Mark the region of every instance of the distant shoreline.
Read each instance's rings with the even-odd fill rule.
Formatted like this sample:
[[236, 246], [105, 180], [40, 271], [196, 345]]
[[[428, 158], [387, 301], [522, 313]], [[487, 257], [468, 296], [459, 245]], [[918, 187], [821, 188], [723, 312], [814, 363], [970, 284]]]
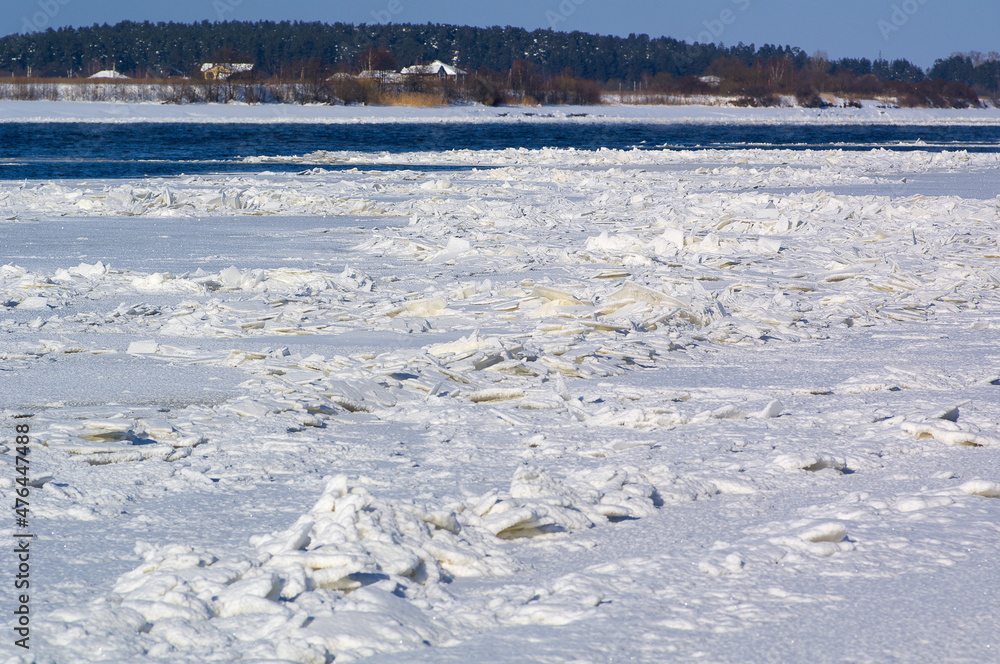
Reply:
[[422, 122], [439, 123], [512, 122], [587, 122], [735, 124], [836, 124], [853, 125], [876, 124], [933, 125], [948, 124], [971, 125], [1000, 125], [1000, 108], [966, 109], [888, 108], [875, 101], [862, 103], [862, 108], [839, 108], [813, 109], [796, 107], [752, 108], [700, 105], [629, 105], [509, 107], [488, 107], [477, 105], [426, 107], [299, 105], [291, 104], [167, 104], [134, 102], [0, 101], [0, 123], [56, 122], [107, 123], [247, 123], [262, 124], [285, 123], [391, 123]]

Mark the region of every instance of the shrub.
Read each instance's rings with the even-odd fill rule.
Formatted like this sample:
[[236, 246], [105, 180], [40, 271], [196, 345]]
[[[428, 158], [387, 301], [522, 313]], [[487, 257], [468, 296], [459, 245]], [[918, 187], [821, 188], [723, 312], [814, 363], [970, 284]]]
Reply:
[[745, 88], [742, 95], [734, 102], [735, 105], [746, 107], [775, 107], [780, 105], [780, 98], [766, 88], [754, 86], [754, 87]]
[[475, 75], [472, 79], [467, 88], [467, 95], [472, 100], [488, 106], [497, 106], [504, 102], [505, 94], [502, 84], [497, 81], [485, 76]]
[[821, 97], [816, 89], [811, 86], [803, 86], [797, 90], [795, 95], [798, 105], [804, 108], [826, 108], [829, 104]]

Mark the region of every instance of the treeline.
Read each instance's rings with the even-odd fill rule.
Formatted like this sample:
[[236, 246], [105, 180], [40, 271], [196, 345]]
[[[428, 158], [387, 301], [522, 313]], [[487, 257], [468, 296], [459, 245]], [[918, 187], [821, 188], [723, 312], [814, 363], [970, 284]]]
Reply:
[[835, 97], [842, 103], [854, 104], [863, 99], [884, 99], [908, 107], [964, 108], [981, 106], [980, 95], [969, 85], [959, 81], [927, 78], [921, 69], [904, 60], [888, 61], [883, 60], [851, 59], [831, 62], [820, 53], [801, 62], [786, 56], [758, 59], [749, 65], [742, 60], [723, 56], [713, 62], [702, 77], [673, 77], [660, 73], [644, 87], [644, 95], [648, 100], [656, 95], [711, 95], [732, 97], [739, 106], [776, 106], [786, 97], [794, 96], [798, 105], [806, 107], [822, 107], [830, 105]]
[[[810, 59], [803, 50], [789, 46], [690, 44], [667, 37], [651, 38], [644, 34], [621, 37], [503, 27], [482, 28], [435, 24], [391, 24], [359, 25], [292, 22], [140, 23], [126, 21], [113, 25], [53, 29], [25, 35], [11, 35], [0, 39], [0, 73], [7, 71], [16, 76], [86, 76], [108, 68], [136, 78], [194, 74], [201, 63], [239, 57], [254, 63], [265, 76], [289, 77], [309, 61], [319, 61], [341, 72], [364, 67], [363, 54], [371, 48], [387, 49], [402, 66], [440, 59], [472, 71], [483, 69], [506, 73], [519, 61], [531, 63], [544, 75], [557, 76], [570, 69], [575, 76], [603, 83], [613, 80], [638, 85], [661, 74], [677, 77], [703, 75], [716, 59], [727, 58], [752, 66], [754, 62], [786, 57], [798, 69], [809, 65]], [[868, 61], [847, 59], [834, 64], [854, 70], [857, 75], [872, 73], [887, 80], [908, 80], [921, 70], [903, 60], [881, 70]]]
[[[688, 44], [668, 37], [652, 38], [642, 34], [620, 37], [503, 27], [481, 28], [433, 24], [393, 24], [361, 25], [290, 22], [203, 22], [194, 24], [134, 22], [61, 29], [0, 38], [0, 77], [80, 78], [109, 68], [136, 79], [198, 78], [202, 62], [248, 62], [256, 64], [250, 79], [239, 82], [250, 99], [267, 85], [295, 83], [309, 101], [376, 102], [387, 94], [385, 87], [334, 75], [442, 60], [467, 70], [470, 76], [453, 84], [414, 79], [387, 92], [427, 94], [446, 100], [461, 97], [488, 103], [594, 103], [602, 91], [649, 96], [724, 95], [746, 105], [773, 105], [792, 94], [805, 106], [823, 106], [832, 95], [848, 100], [877, 97], [894, 99], [899, 105], [955, 107], [978, 106], [982, 95], [996, 99], [1000, 91], [1000, 55], [967, 54], [937, 61], [928, 73], [906, 60], [832, 59], [788, 46]], [[181, 97], [202, 98], [204, 94], [192, 92]], [[179, 89], [201, 90], [183, 83]]]
[[992, 52], [987, 55], [974, 52], [967, 54], [956, 54], [946, 59], [936, 61], [928, 74], [928, 79], [940, 79], [963, 83], [994, 96], [1000, 91], [1000, 54]]
[[247, 103], [348, 104], [424, 106], [444, 105], [461, 101], [474, 101], [489, 105], [512, 104], [601, 104], [601, 92], [595, 82], [566, 75], [515, 82], [516, 88], [506, 88], [507, 77], [472, 76], [456, 80], [442, 80], [435, 77], [409, 77], [398, 83], [388, 83], [347, 75], [308, 75], [291, 81], [245, 75], [235, 76], [221, 82], [201, 79], [132, 79], [126, 80], [50, 78], [0, 78], [0, 100], [96, 101], [133, 101], [171, 103], [227, 103], [232, 101]]
[[440, 60], [472, 70], [508, 71], [518, 59], [531, 62], [548, 74], [557, 75], [569, 68], [578, 77], [601, 82], [613, 79], [636, 81], [664, 72], [679, 76], [700, 74], [719, 56], [737, 57], [749, 62], [759, 57], [794, 54], [804, 58], [803, 52], [788, 47], [741, 45], [726, 48], [710, 44], [687, 44], [668, 37], [652, 38], [642, 34], [620, 37], [503, 27], [482, 28], [435, 24], [388, 24], [362, 25], [291, 22], [204, 22], [193, 24], [132, 22], [77, 28], [62, 28], [24, 35], [11, 35], [0, 39], [0, 72], [40, 76], [85, 76], [103, 69], [112, 69], [137, 77], [191, 74], [199, 63], [220, 60], [219, 54], [240, 55], [267, 75], [285, 76], [305, 62], [316, 59], [342, 72], [358, 66], [361, 53], [372, 47], [388, 49], [404, 65]]

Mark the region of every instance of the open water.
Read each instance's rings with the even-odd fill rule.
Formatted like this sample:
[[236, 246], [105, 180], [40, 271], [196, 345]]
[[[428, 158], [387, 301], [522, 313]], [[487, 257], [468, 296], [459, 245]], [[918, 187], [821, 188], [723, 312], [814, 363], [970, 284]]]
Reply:
[[[308, 124], [152, 123], [116, 124], [80, 123], [0, 123], [0, 180], [71, 178], [127, 178], [216, 172], [241, 173], [302, 170], [301, 164], [242, 163], [245, 156], [299, 155], [318, 150], [402, 153], [454, 149], [488, 149], [556, 147], [592, 150], [604, 147], [612, 149], [714, 149], [761, 148], [866, 150], [870, 149], [989, 152], [1000, 152], [1000, 126], [898, 126], [886, 125], [842, 126], [622, 123], [567, 120], [563, 122]], [[372, 168], [417, 168], [403, 163]]]

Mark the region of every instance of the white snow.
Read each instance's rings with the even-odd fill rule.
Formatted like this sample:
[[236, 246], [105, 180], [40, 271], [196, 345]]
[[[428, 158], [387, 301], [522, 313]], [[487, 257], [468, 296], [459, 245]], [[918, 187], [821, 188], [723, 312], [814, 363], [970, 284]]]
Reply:
[[[350, 152], [249, 159], [308, 164], [301, 174], [209, 175], [110, 181], [0, 182], [0, 427], [30, 423], [32, 476], [50, 476], [33, 489], [32, 655], [43, 661], [533, 662], [997, 661], [996, 554], [1000, 541], [1000, 173], [997, 154], [868, 151], [594, 151], [544, 149], [370, 155]], [[134, 106], [122, 117], [204, 120], [215, 108]], [[12, 505], [14, 462], [7, 432], [0, 467], [0, 498]], [[67, 116], [101, 121], [117, 111], [96, 105], [61, 105]], [[3, 103], [0, 113], [7, 121], [50, 113], [50, 107]], [[306, 109], [294, 118], [351, 118], [352, 109]], [[272, 109], [224, 107], [216, 119], [252, 118]], [[453, 166], [445, 172], [370, 169], [386, 164]], [[426, 118], [473, 117], [483, 109], [431, 110]], [[11, 662], [29, 661], [7, 638], [0, 651]]]
[[[190, 122], [293, 123], [468, 122], [634, 122], [738, 124], [861, 124], [936, 125], [949, 124], [1000, 125], [1000, 108], [958, 109], [888, 108], [876, 102], [866, 102], [862, 108], [807, 109], [795, 107], [767, 108], [742, 108], [707, 105], [620, 105], [521, 107], [485, 107], [477, 104], [443, 107], [419, 108], [277, 104], [165, 104], [157, 102], [100, 101], [0, 101], [0, 122]], [[108, 94], [109, 98], [141, 94], [141, 87], [122, 90], [119, 83]], [[73, 86], [68, 85], [65, 94], [71, 95]]]
[[101, 70], [87, 78], [94, 79], [124, 79], [128, 77], [123, 74], [114, 70]]

